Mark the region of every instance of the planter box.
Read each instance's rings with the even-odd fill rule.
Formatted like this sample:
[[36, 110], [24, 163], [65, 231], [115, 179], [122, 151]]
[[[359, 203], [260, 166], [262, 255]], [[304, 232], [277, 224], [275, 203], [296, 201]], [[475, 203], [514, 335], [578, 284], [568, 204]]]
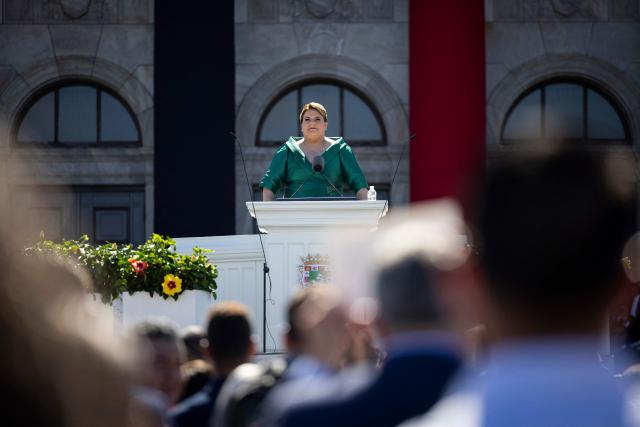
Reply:
[[180, 295], [177, 301], [170, 298], [166, 300], [157, 295], [150, 297], [148, 293], [138, 292], [131, 295], [127, 293], [123, 294], [121, 300], [115, 301], [113, 306], [114, 322], [114, 328], [121, 330], [126, 330], [140, 321], [154, 317], [164, 317], [170, 319], [180, 328], [190, 325], [204, 325], [208, 311], [214, 302], [212, 295], [204, 291], [187, 290]]

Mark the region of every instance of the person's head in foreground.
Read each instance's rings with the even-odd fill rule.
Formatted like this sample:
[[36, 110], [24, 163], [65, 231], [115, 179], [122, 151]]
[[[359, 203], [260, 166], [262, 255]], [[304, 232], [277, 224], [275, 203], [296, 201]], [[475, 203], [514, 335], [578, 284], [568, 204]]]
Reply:
[[295, 355], [304, 355], [311, 356], [331, 367], [339, 368], [342, 362], [349, 343], [349, 339], [347, 327], [347, 318], [339, 290], [328, 285], [316, 285], [299, 291], [289, 301], [287, 312], [289, 328], [286, 338], [288, 350]]
[[422, 418], [408, 423], [402, 427], [433, 427], [446, 425], [496, 427], [500, 426], [545, 427], [578, 426], [587, 427], [640, 425], [640, 414], [611, 373], [602, 366], [598, 357], [601, 342], [599, 334], [605, 324], [609, 305], [624, 279], [621, 258], [624, 245], [631, 234], [633, 185], [629, 186], [629, 171], [620, 157], [613, 159], [601, 152], [560, 149], [550, 153], [528, 153], [500, 160], [489, 169], [478, 225], [481, 263], [478, 285], [486, 310], [485, 319], [490, 342], [486, 357], [479, 365], [482, 375], [476, 370], [467, 371], [451, 385], [440, 402]]
[[255, 350], [251, 335], [251, 327], [248, 309], [242, 304], [235, 302], [223, 302], [214, 306], [209, 313], [207, 331], [207, 335], [209, 343], [209, 351], [216, 374], [224, 377], [241, 364], [247, 362]]
[[377, 299], [378, 313], [375, 321], [378, 332], [383, 336], [398, 335], [416, 331], [447, 330], [454, 332], [461, 332], [469, 327], [476, 318], [459, 321], [460, 313], [467, 310], [467, 304], [459, 304], [464, 300], [470, 298], [465, 273], [469, 258], [465, 243], [467, 231], [459, 204], [454, 199], [444, 198], [412, 205], [408, 210], [393, 212], [372, 239], [370, 247], [373, 276], [370, 280]]
[[488, 330], [492, 338], [500, 340], [524, 336], [540, 336], [564, 334], [576, 335], [595, 334], [602, 328], [610, 302], [624, 280], [621, 258], [623, 248], [632, 231], [632, 186], [625, 175], [624, 159], [613, 159], [600, 152], [562, 149], [553, 153], [521, 155], [502, 160], [489, 169], [478, 223], [482, 269], [481, 276], [488, 306]]
[[193, 324], [182, 329], [179, 334], [180, 337], [186, 350], [186, 361], [203, 360], [206, 358], [208, 343], [205, 331], [199, 326]]
[[[132, 425], [132, 415], [124, 361], [119, 358], [128, 354], [116, 341], [106, 322], [88, 311], [88, 297], [86, 290], [90, 288], [89, 277], [61, 259], [34, 255], [27, 258], [13, 247], [10, 251], [5, 239], [0, 240], [0, 263], [3, 273], [0, 279], [0, 337], [3, 355], [0, 367], [0, 390], [5, 398], [2, 426], [49, 426], [53, 427], [118, 426]], [[140, 418], [137, 425], [147, 425]]]
[[138, 341], [141, 353], [141, 363], [140, 370], [142, 385], [161, 392], [166, 400], [167, 407], [176, 402], [182, 388], [180, 366], [184, 358], [184, 351], [174, 326], [168, 319], [158, 318], [145, 320], [134, 326], [133, 335]]
[[437, 284], [438, 271], [430, 264], [426, 258], [418, 253], [409, 254], [382, 268], [377, 279], [377, 284], [380, 308], [379, 318], [377, 322], [378, 328], [383, 335], [389, 335], [420, 330], [439, 329], [443, 327], [443, 314], [436, 288]]

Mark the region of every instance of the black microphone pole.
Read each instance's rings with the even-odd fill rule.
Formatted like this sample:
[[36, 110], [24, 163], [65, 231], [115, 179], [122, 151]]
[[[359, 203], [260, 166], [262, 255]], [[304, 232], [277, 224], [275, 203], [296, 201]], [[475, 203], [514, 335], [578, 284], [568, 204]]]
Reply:
[[239, 142], [235, 133], [229, 132], [238, 146], [244, 171], [254, 216], [258, 230], [259, 239], [264, 259], [263, 266], [263, 342], [263, 353], [266, 353], [266, 342], [267, 320], [266, 312], [267, 292], [266, 294], [267, 286], [267, 276], [269, 280], [269, 293], [271, 293], [272, 283], [269, 272], [270, 272], [267, 262], [266, 252], [264, 248], [263, 240], [261, 235], [257, 212], [255, 210], [253, 190], [252, 190], [249, 179], [243, 152], [241, 144]]
[[290, 199], [294, 197], [297, 193], [306, 183], [311, 177], [315, 175], [315, 168], [313, 173], [312, 171], [305, 179], [302, 183], [295, 191], [292, 195], [287, 198]]
[[[395, 169], [389, 188], [389, 189], [393, 188], [393, 186], [399, 167], [400, 163], [402, 159], [408, 143], [416, 137], [416, 133], [412, 133], [408, 138], [403, 141], [402, 149], [397, 163]], [[388, 205], [388, 200], [385, 200], [385, 203], [380, 214], [381, 215], [383, 214]]]

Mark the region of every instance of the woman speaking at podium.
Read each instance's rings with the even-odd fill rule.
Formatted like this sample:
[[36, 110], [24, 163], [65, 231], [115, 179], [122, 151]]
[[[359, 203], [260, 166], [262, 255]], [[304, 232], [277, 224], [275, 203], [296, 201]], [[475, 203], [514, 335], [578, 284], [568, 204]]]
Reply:
[[285, 186], [285, 198], [341, 197], [343, 185], [347, 184], [360, 200], [367, 200], [367, 181], [350, 147], [341, 137], [330, 138], [325, 135], [328, 125], [327, 111], [321, 104], [314, 102], [303, 105], [299, 118], [303, 138], [290, 137], [276, 153], [260, 184], [264, 201], [273, 200], [276, 192]]

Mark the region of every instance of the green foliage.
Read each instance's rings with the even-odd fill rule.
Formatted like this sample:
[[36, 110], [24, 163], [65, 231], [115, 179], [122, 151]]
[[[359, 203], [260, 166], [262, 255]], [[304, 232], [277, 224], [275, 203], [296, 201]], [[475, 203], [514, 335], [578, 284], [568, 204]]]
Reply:
[[[182, 279], [182, 291], [170, 296], [176, 300], [184, 290], [201, 290], [210, 292], [215, 299], [217, 286], [216, 280], [218, 273], [216, 266], [210, 263], [206, 254], [212, 251], [195, 247], [190, 255], [181, 255], [176, 252], [175, 240], [154, 233], [149, 240], [135, 248], [131, 245], [104, 244], [99, 246], [91, 245], [86, 235], [77, 240], [69, 240], [58, 243], [46, 240], [42, 234], [39, 243], [25, 249], [26, 256], [37, 256], [41, 254], [55, 254], [71, 258], [78, 266], [86, 268], [92, 276], [95, 290], [100, 294], [103, 302], [110, 304], [124, 292], [147, 292], [152, 296], [156, 293], [166, 299], [171, 297], [163, 292], [162, 284], [166, 275], [171, 274]], [[140, 261], [138, 269], [136, 270], [136, 261]]]

